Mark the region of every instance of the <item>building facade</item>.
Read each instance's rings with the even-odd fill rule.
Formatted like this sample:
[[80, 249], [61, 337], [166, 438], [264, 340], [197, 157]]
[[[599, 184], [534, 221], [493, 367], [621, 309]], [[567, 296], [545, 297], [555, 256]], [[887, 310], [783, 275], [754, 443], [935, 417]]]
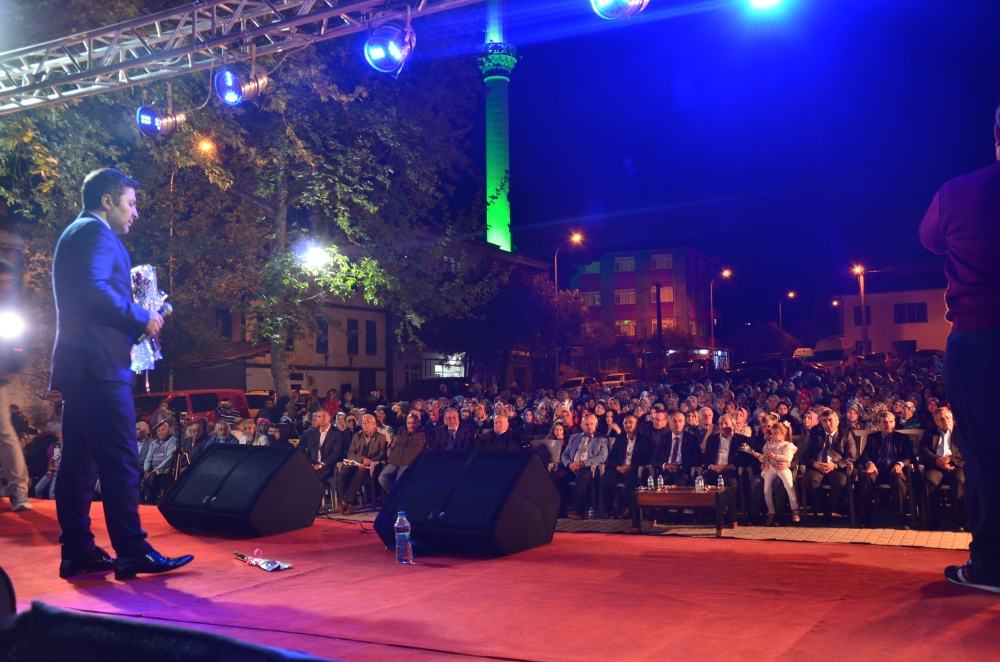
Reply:
[[[946, 320], [945, 288], [876, 292], [866, 292], [869, 344], [872, 352], [889, 352], [905, 358], [917, 350], [929, 349], [945, 350], [947, 337], [951, 330], [951, 323]], [[854, 341], [856, 354], [862, 352], [862, 315], [860, 293], [842, 296], [842, 305], [844, 335]]]
[[[657, 337], [657, 319], [665, 330], [678, 330], [692, 337], [695, 345], [700, 348], [709, 348], [711, 325], [718, 317], [710, 309], [709, 281], [720, 272], [717, 261], [690, 247], [607, 253], [595, 261], [577, 265], [570, 287], [580, 291], [589, 310], [587, 325], [603, 324], [614, 329], [617, 335], [638, 341]], [[657, 312], [657, 285], [659, 285], [659, 318]]]

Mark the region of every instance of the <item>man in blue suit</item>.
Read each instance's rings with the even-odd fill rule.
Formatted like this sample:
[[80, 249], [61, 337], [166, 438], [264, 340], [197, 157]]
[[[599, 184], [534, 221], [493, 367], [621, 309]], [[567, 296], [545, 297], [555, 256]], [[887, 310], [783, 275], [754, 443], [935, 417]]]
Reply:
[[[52, 269], [58, 328], [52, 357], [50, 388], [61, 392], [63, 399], [62, 429], [63, 445], [59, 479], [56, 486], [57, 515], [61, 528], [62, 560], [59, 576], [67, 578], [86, 573], [114, 570], [116, 579], [134, 578], [137, 573], [159, 573], [190, 563], [193, 557], [165, 558], [150, 547], [138, 515], [140, 479], [129, 350], [142, 334], [156, 335], [164, 323], [159, 313], [146, 311], [132, 301], [129, 253], [117, 235], [125, 235], [137, 217], [135, 191], [139, 184], [110, 167], [88, 174], [82, 186], [83, 212], [63, 231], [55, 250]], [[90, 527], [90, 507], [98, 477], [100, 481], [107, 526], [117, 561], [96, 545]]]
[[[582, 432], [572, 435], [561, 456], [561, 465], [555, 476], [555, 482], [564, 496], [564, 502], [570, 495], [575, 509], [574, 519], [581, 519], [587, 511], [587, 505], [590, 482], [593, 476], [593, 467], [607, 463], [609, 444], [607, 436], [596, 434], [597, 418], [595, 414], [586, 414], [581, 422]], [[570, 483], [575, 481], [575, 488], [570, 492]]]

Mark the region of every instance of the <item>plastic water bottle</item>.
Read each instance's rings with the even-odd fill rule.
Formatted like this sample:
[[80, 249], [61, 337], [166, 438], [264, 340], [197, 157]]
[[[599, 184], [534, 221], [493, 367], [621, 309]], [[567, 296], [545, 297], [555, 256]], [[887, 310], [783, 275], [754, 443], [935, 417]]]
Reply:
[[[662, 474], [660, 474], [657, 478], [657, 490], [661, 492], [664, 488], [665, 484], [664, 478]], [[652, 481], [652, 478], [649, 480]]]
[[595, 510], [593, 506], [591, 506], [588, 510], [588, 519], [592, 519], [590, 520], [596, 519], [596, 514]]
[[725, 487], [725, 482], [723, 476], [719, 475], [717, 481], [717, 489], [721, 491], [724, 491], [726, 486]]
[[413, 560], [413, 555], [410, 537], [411, 533], [411, 526], [406, 517], [405, 511], [399, 511], [395, 527], [395, 536], [396, 542], [395, 549], [397, 562], [403, 564], [410, 564]]
[[654, 479], [652, 475], [651, 474], [648, 478], [647, 483], [647, 489], [651, 491], [654, 489]]
[[701, 492], [705, 491], [705, 484], [703, 476], [700, 475], [696, 477], [695, 484], [695, 492]]

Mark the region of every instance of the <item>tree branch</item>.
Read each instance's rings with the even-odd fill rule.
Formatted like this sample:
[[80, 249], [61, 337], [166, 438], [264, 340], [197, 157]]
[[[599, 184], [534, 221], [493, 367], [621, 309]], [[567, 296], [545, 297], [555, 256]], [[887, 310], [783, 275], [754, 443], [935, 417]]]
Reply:
[[245, 201], [258, 207], [266, 212], [273, 217], [277, 215], [277, 211], [271, 206], [263, 202], [249, 194], [232, 187], [229, 187], [228, 191]]

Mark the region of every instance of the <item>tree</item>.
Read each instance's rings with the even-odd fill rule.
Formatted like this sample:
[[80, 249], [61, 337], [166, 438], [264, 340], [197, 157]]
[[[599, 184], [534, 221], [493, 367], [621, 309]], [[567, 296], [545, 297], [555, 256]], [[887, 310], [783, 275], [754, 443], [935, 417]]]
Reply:
[[[177, 312], [163, 334], [166, 354], [178, 358], [196, 355], [219, 337], [200, 311], [216, 306], [244, 312], [252, 339], [269, 343], [276, 389], [288, 391], [286, 344], [312, 330], [323, 299], [360, 293], [369, 303], [387, 307], [397, 321], [399, 339], [420, 340], [418, 330], [429, 318], [462, 317], [496, 292], [496, 274], [470, 269], [457, 239], [481, 232], [482, 194], [471, 206], [456, 204], [459, 185], [480, 181], [464, 149], [482, 87], [473, 64], [459, 59], [413, 60], [400, 80], [381, 76], [363, 64], [344, 40], [335, 40], [257, 62], [269, 75], [271, 84], [262, 98], [232, 110], [212, 99], [210, 77], [194, 75], [173, 79], [174, 105], [188, 110], [188, 123], [169, 138], [140, 139], [130, 115], [142, 96], [163, 101], [164, 86], [108, 94], [0, 119], [0, 195], [10, 206], [14, 220], [30, 232], [28, 293], [43, 311], [52, 304], [45, 278], [56, 236], [79, 210], [77, 187], [87, 170], [112, 164], [143, 182], [140, 203], [149, 215], [128, 240], [137, 261], [154, 263], [168, 287]], [[26, 2], [14, 8], [13, 18], [50, 16], [63, 34], [95, 21], [119, 20], [169, 4], [72, 0], [78, 21], [63, 16], [64, 3], [42, 0], [22, 15]], [[328, 268], [306, 268], [297, 257], [310, 241], [329, 252]]]

